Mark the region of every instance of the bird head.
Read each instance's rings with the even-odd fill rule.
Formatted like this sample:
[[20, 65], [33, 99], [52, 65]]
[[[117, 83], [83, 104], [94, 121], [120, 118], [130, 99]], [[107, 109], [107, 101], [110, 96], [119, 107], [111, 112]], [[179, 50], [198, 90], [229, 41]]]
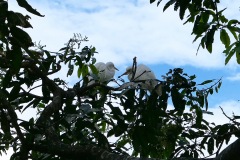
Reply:
[[127, 75], [132, 74], [132, 66], [130, 66], [126, 68], [126, 70], [120, 77], [124, 75]]
[[114, 70], [115, 72], [115, 70], [119, 71], [114, 65], [112, 62], [107, 62], [106, 65], [109, 70]]

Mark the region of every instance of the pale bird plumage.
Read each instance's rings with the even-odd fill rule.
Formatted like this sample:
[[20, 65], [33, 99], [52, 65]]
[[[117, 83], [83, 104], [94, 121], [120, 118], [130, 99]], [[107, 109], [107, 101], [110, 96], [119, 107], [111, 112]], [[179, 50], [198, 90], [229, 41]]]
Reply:
[[[108, 82], [114, 77], [116, 69], [117, 70], [118, 70], [114, 65], [112, 62], [107, 62], [106, 64], [102, 62], [99, 62], [95, 64], [96, 69], [98, 70], [98, 74], [99, 82], [101, 83]], [[87, 85], [90, 85], [96, 82], [94, 80], [91, 76], [92, 73], [90, 71], [89, 84]]]
[[[129, 82], [130, 81], [132, 81], [140, 84], [142, 89], [146, 89], [150, 91], [151, 92], [155, 87], [158, 83], [158, 82], [155, 75], [150, 68], [143, 64], [139, 64], [136, 68], [135, 74], [133, 78], [134, 70], [132, 66], [130, 66], [126, 68], [126, 72], [121, 75], [128, 75]], [[159, 88], [158, 86], [156, 90], [155, 88], [156, 93], [160, 96], [162, 93], [162, 88], [159, 84]], [[137, 81], [143, 81], [141, 82], [135, 82]]]

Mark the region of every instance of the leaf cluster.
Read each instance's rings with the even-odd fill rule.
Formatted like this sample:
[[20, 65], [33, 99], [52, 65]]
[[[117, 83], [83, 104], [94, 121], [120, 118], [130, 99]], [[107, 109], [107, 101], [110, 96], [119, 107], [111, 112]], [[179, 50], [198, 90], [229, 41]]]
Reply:
[[[156, 92], [143, 89], [139, 86], [129, 86], [132, 82], [126, 83], [119, 79], [115, 80], [115, 86], [108, 86], [97, 81], [89, 85], [89, 75], [98, 73], [94, 64], [97, 60], [93, 57], [96, 52], [95, 47], [81, 46], [88, 39], [76, 33], [59, 52], [51, 52], [47, 50], [40, 44], [33, 44], [30, 36], [22, 29], [31, 27], [27, 17], [12, 11], [8, 11], [7, 1], [0, 0], [0, 27], [0, 40], [1, 44], [0, 55], [1, 80], [0, 91], [0, 154], [4, 153], [11, 147], [14, 152], [11, 157], [12, 160], [19, 159], [36, 159], [40, 160], [73, 159], [116, 159], [133, 158], [128, 154], [132, 151], [132, 156], [140, 156], [140, 158], [147, 158], [151, 157], [165, 159], [177, 157], [192, 157], [197, 158], [202, 155], [206, 145], [209, 153], [213, 153], [214, 143], [220, 149], [223, 141], [228, 142], [230, 135], [239, 136], [238, 129], [237, 116], [231, 119], [231, 124], [215, 126], [203, 119], [203, 113], [208, 111], [208, 105], [207, 100], [209, 93], [217, 92], [221, 85], [221, 81], [208, 80], [198, 85], [195, 81], [196, 75], [190, 76], [180, 68], [171, 69], [163, 76], [163, 80], [159, 80], [156, 89], [161, 86], [162, 92], [161, 96]], [[37, 113], [27, 120], [19, 119], [19, 115], [30, 109], [34, 109]], [[77, 73], [79, 81], [69, 85], [62, 75], [63, 71], [66, 76], [74, 77], [72, 73]], [[39, 16], [42, 16], [25, 1], [19, 1], [19, 5], [25, 8], [30, 12]], [[197, 87], [211, 85], [205, 89], [199, 90]]]
[[[240, 30], [239, 26], [240, 22], [236, 19], [229, 19], [224, 15], [224, 11], [228, 8], [226, 8], [219, 10], [219, 6], [220, 2], [219, 0], [170, 0], [164, 5], [163, 10], [164, 11], [173, 5], [174, 11], [179, 11], [179, 17], [181, 20], [185, 20], [184, 24], [189, 23], [193, 23], [192, 33], [195, 37], [193, 41], [194, 42], [200, 39], [200, 43], [197, 52], [201, 46], [204, 50], [206, 48], [211, 54], [212, 52], [213, 45], [216, 32], [220, 32], [220, 36], [219, 38], [225, 48], [223, 52], [226, 56], [225, 60], [225, 64], [227, 64], [234, 54], [236, 56], [236, 60], [239, 65], [240, 63], [239, 36]], [[159, 6], [162, 0], [157, 1], [157, 6]], [[151, 4], [157, 0], [150, 0]]]

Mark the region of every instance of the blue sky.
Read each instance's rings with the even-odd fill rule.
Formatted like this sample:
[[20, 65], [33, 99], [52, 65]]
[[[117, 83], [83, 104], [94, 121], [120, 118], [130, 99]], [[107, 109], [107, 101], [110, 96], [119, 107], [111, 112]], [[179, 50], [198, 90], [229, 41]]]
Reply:
[[[172, 7], [163, 13], [162, 7], [158, 7], [154, 4], [150, 5], [149, 0], [122, 0], [117, 1], [107, 0], [103, 1], [95, 0], [70, 0], [66, 1], [58, 0], [29, 0], [29, 3], [46, 17], [38, 17], [30, 14], [33, 28], [27, 30], [32, 37], [34, 41], [47, 45], [47, 50], [56, 51], [62, 47], [73, 35], [73, 33], [80, 33], [84, 36], [86, 35], [90, 40], [86, 45], [92, 45], [96, 47], [99, 54], [96, 54], [97, 61], [107, 62], [111, 60], [120, 71], [116, 73], [116, 77], [120, 75], [125, 71], [126, 67], [132, 64], [132, 60], [136, 55], [138, 63], [143, 63], [149, 66], [155, 73], [158, 79], [170, 69], [176, 67], [182, 68], [190, 75], [195, 74], [197, 77], [197, 83], [209, 79], [218, 79], [223, 77], [223, 83], [219, 93], [209, 97], [210, 111], [214, 111], [214, 116], [205, 116], [218, 124], [228, 121], [222, 114], [218, 107], [222, 106], [228, 115], [234, 111], [237, 115], [240, 111], [239, 93], [240, 87], [240, 69], [234, 57], [226, 67], [224, 64], [224, 54], [222, 54], [224, 47], [219, 40], [219, 34], [216, 35], [212, 54], [209, 54], [206, 50], [200, 49], [197, 56], [196, 53], [199, 42], [191, 43], [195, 36], [191, 36], [192, 24], [183, 25], [184, 21], [180, 21], [177, 12], [173, 12]], [[239, 9], [240, 3], [236, 0], [222, 2], [221, 8], [227, 7], [226, 14], [229, 19], [239, 18]], [[15, 1], [9, 1], [9, 7], [13, 10], [18, 10], [26, 13], [23, 9], [19, 8]], [[68, 80], [72, 83], [79, 81], [76, 76]], [[66, 75], [63, 70], [61, 74]]]
[[[41, 41], [42, 44], [46, 44], [48, 50], [56, 51], [63, 46], [74, 33], [80, 33], [84, 36], [86, 35], [90, 40], [86, 45], [92, 45], [96, 47], [99, 54], [96, 55], [97, 60], [105, 62], [112, 61], [120, 71], [116, 73], [116, 76], [121, 75], [127, 66], [131, 65], [133, 57], [137, 57], [138, 63], [143, 63], [149, 66], [155, 73], [158, 78], [161, 79], [161, 75], [165, 74], [170, 68], [179, 67], [184, 68], [185, 72], [196, 75], [199, 82], [209, 79], [217, 79], [223, 77], [223, 84], [218, 94], [209, 97], [210, 106], [214, 107], [223, 102], [230, 101], [238, 101], [238, 91], [240, 88], [239, 82], [240, 78], [239, 74], [239, 65], [236, 64], [234, 57], [226, 67], [224, 64], [223, 46], [219, 40], [219, 34], [216, 35], [212, 54], [209, 54], [205, 49], [200, 49], [196, 56], [198, 42], [192, 43], [194, 36], [191, 35], [192, 24], [182, 25], [184, 21], [180, 21], [177, 12], [173, 12], [171, 8], [163, 13], [161, 7], [156, 7], [156, 4], [150, 5], [148, 0], [128, 0], [114, 1], [108, 0], [104, 1], [70, 0], [66, 1], [56, 0], [51, 1], [45, 0], [30, 0], [30, 4], [46, 17], [42, 18], [31, 15], [32, 19], [33, 29], [27, 30], [36, 42]], [[239, 11], [239, 6], [237, 0], [230, 0], [232, 3], [223, 3], [222, 8], [227, 7], [226, 14], [229, 18], [236, 18]], [[9, 2], [11, 7], [20, 11], [25, 11], [12, 2]], [[68, 80], [72, 83], [77, 82], [77, 76]]]

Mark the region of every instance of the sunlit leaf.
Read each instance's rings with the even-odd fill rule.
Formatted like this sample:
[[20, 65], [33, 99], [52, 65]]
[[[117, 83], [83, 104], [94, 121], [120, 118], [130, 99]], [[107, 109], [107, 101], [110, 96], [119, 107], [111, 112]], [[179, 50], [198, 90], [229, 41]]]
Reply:
[[220, 32], [220, 38], [221, 42], [225, 45], [226, 49], [230, 44], [230, 39], [228, 34], [225, 29], [222, 29]]
[[98, 74], [99, 71], [98, 70], [93, 64], [90, 64], [89, 66], [93, 74]]

